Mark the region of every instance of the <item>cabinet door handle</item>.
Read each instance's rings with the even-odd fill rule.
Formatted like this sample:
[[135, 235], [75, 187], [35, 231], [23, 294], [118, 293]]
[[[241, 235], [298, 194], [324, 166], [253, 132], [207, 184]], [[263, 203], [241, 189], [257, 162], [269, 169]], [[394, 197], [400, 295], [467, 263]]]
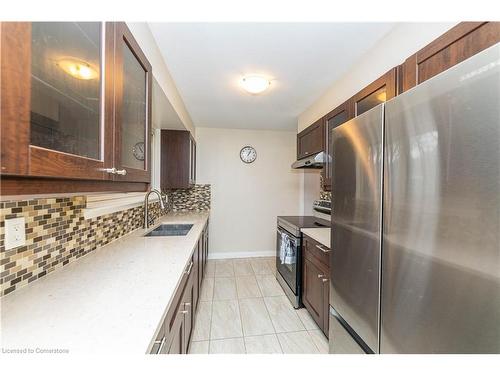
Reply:
[[316, 249], [317, 248], [323, 252], [324, 253], [329, 253], [330, 251], [331, 250], [324, 247], [321, 245], [316, 245]]
[[189, 303], [185, 303], [184, 306], [186, 307], [190, 307], [191, 305], [191, 303], [187, 302]]
[[188, 270], [185, 271], [186, 274], [189, 275], [191, 271], [193, 266], [193, 262], [191, 260]]
[[126, 175], [127, 173], [126, 169], [121, 169], [123, 170], [116, 170], [116, 171], [115, 173], [119, 175]]
[[179, 312], [179, 313], [185, 315], [189, 313], [189, 311], [187, 310], [182, 310], [180, 311]]
[[116, 174], [117, 172], [116, 168], [112, 167], [114, 168], [102, 168], [101, 171], [111, 174]]
[[328, 281], [328, 278], [323, 278], [322, 281], [324, 283]]
[[318, 274], [318, 278], [323, 278], [327, 275]]

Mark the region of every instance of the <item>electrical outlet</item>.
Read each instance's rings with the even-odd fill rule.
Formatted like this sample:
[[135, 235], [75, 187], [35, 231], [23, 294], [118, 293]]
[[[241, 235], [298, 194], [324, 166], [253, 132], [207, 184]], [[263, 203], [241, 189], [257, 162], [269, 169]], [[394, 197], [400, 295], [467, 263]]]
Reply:
[[25, 217], [19, 217], [17, 218], [9, 219], [5, 220], [5, 249], [8, 250], [17, 247], [25, 245], [26, 241], [25, 228]]

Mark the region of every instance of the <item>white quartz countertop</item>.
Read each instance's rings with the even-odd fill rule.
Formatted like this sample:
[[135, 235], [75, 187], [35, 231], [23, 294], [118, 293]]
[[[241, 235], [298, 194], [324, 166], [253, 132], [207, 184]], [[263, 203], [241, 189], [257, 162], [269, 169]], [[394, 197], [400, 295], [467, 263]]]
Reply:
[[323, 245], [329, 248], [330, 248], [331, 241], [330, 243], [331, 236], [331, 229], [329, 228], [303, 228], [302, 227], [301, 232], [322, 244]]
[[1, 319], [1, 340], [3, 349], [67, 349], [72, 354], [88, 353], [93, 354], [139, 354], [146, 353], [170, 304], [177, 286], [209, 215], [205, 213], [171, 213], [161, 218], [151, 229], [162, 223], [194, 223], [187, 236], [157, 237], [142, 237], [146, 230], [140, 229], [96, 250], [39, 280], [20, 289], [0, 299]]

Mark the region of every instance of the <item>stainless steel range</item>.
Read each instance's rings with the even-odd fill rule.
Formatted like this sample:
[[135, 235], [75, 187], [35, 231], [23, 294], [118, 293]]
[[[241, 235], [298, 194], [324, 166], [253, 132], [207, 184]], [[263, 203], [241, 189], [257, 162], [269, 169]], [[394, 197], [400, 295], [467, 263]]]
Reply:
[[328, 201], [315, 201], [313, 206], [314, 216], [279, 216], [277, 219], [277, 234], [276, 257], [277, 272], [276, 277], [290, 301], [295, 308], [302, 307], [301, 294], [302, 287], [301, 283], [302, 275], [302, 228], [318, 228], [322, 227], [329, 228], [330, 224], [331, 203]]

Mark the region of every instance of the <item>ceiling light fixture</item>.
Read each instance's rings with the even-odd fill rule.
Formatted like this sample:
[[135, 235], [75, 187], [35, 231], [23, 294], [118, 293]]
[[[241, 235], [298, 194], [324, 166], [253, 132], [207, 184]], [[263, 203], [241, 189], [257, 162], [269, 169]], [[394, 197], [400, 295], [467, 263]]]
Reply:
[[252, 94], [258, 94], [263, 92], [268, 89], [271, 83], [269, 79], [259, 75], [248, 75], [243, 77], [241, 81], [241, 86], [248, 92]]
[[61, 69], [75, 78], [83, 80], [90, 80], [98, 77], [98, 73], [96, 69], [95, 69], [88, 63], [82, 60], [74, 58], [63, 58], [56, 63]]

